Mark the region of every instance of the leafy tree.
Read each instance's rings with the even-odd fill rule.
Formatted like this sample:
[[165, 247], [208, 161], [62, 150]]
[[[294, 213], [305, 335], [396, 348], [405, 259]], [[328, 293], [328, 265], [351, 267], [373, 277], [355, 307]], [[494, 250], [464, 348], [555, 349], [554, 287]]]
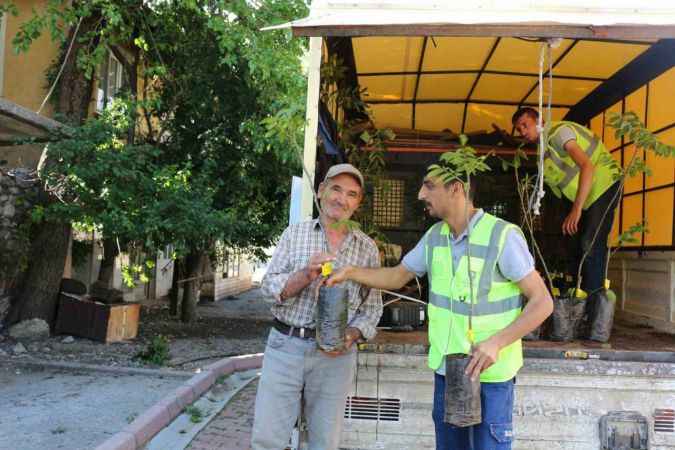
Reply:
[[[85, 229], [98, 229], [106, 240], [137, 258], [127, 271], [128, 278], [143, 277], [142, 257], [172, 244], [177, 258], [183, 257], [185, 292], [182, 320], [193, 320], [197, 285], [205, 254], [212, 251], [215, 242], [254, 253], [271, 244], [283, 227], [291, 175], [298, 170], [284, 142], [262, 126], [265, 118], [290, 105], [297, 105], [287, 121], [297, 123], [305, 115], [301, 107], [305, 82], [299, 65], [305, 42], [291, 39], [287, 32], [259, 32], [263, 26], [296, 18], [305, 12], [306, 4], [296, 0], [269, 0], [255, 5], [245, 1], [217, 1], [145, 2], [138, 0], [94, 0], [69, 4], [52, 0], [44, 13], [23, 24], [14, 41], [16, 49], [25, 51], [46, 28], [59, 40], [78, 32], [74, 40], [82, 45], [67, 61], [76, 61], [72, 73], [91, 81], [109, 48], [124, 67], [129, 82], [123, 100], [50, 145], [50, 163], [43, 177], [62, 200], [43, 205], [33, 213], [39, 223], [76, 223]], [[30, 298], [18, 299], [30, 304]]]

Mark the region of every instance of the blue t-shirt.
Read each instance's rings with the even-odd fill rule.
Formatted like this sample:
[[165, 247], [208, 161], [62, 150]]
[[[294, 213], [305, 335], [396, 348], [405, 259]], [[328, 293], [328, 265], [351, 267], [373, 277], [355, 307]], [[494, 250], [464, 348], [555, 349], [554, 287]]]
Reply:
[[[534, 259], [522, 234], [515, 230], [509, 230], [506, 236], [503, 250], [497, 262], [498, 272], [503, 278], [514, 282], [518, 282], [531, 273], [534, 269]], [[409, 271], [414, 273], [418, 276], [424, 276], [429, 270], [425, 253], [425, 238], [423, 237], [410, 252], [405, 255], [402, 261], [403, 266]], [[453, 272], [457, 268], [460, 258], [465, 255], [467, 242], [467, 230], [464, 230], [459, 236], [449, 235], [449, 239], [453, 260]], [[469, 227], [472, 229], [485, 212], [479, 208], [469, 220]], [[441, 375], [445, 375], [445, 360], [436, 372]]]

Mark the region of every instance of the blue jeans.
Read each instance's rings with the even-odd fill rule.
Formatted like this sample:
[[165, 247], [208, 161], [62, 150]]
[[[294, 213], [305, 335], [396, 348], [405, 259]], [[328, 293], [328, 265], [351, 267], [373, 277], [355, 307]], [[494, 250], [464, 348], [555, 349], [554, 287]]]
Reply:
[[435, 426], [436, 450], [510, 450], [513, 439], [512, 416], [514, 397], [514, 380], [497, 383], [481, 383], [481, 392], [482, 423], [471, 427], [456, 427], [444, 422], [444, 403], [445, 377], [435, 373], [434, 394], [434, 401], [432, 415]]

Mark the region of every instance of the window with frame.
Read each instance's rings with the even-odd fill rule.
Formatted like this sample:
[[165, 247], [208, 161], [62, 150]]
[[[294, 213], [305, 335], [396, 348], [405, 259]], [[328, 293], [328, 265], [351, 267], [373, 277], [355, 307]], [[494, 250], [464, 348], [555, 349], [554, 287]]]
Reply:
[[375, 225], [387, 228], [392, 228], [401, 226], [403, 221], [405, 186], [404, 180], [398, 179], [385, 179], [380, 182], [380, 185], [375, 187], [373, 198], [373, 221]]
[[115, 96], [128, 84], [125, 75], [123, 66], [111, 51], [109, 52], [108, 57], [99, 68], [99, 79], [97, 94], [97, 104], [96, 108], [99, 112], [104, 110], [110, 103]]
[[238, 252], [230, 251], [226, 251], [224, 258], [223, 267], [222, 278], [236, 278], [240, 276], [241, 256]]

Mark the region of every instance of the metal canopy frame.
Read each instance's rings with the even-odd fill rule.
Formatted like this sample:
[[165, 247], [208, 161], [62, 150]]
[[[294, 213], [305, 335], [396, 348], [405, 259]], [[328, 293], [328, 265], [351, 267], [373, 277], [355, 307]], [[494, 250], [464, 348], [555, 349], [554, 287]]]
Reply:
[[[496, 70], [487, 69], [492, 57], [502, 41], [502, 36], [496, 37], [484, 61], [479, 69], [447, 70], [422, 70], [429, 38], [433, 41], [433, 36], [425, 35], [422, 44], [417, 71], [363, 72], [359, 73], [355, 66], [355, 59], [353, 55], [350, 62], [354, 64], [351, 68], [356, 77], [405, 76], [415, 76], [415, 84], [412, 99], [408, 100], [363, 100], [369, 104], [412, 104], [411, 128], [416, 129], [416, 105], [421, 104], [464, 104], [461, 128], [461, 133], [465, 132], [468, 107], [470, 103], [490, 105], [513, 106], [519, 107], [528, 106], [539, 106], [534, 102], [526, 101], [539, 85], [538, 73]], [[480, 100], [472, 99], [475, 90], [483, 74], [490, 75], [500, 75], [536, 78], [532, 86], [520, 101]], [[453, 75], [456, 74], [476, 74], [466, 98], [450, 99], [418, 99], [420, 79], [424, 75]], [[581, 41], [602, 42], [650, 46], [656, 43], [642, 40], [626, 40], [575, 38], [572, 42], [556, 59], [552, 64], [553, 68], [557, 67]], [[557, 79], [601, 82], [600, 86], [613, 78], [565, 75], [559, 75], [553, 74], [552, 78]], [[551, 107], [572, 109], [576, 107], [578, 104], [552, 104]], [[333, 41], [342, 39], [351, 40], [351, 37], [343, 38], [331, 37]], [[550, 71], [546, 70], [544, 77], [548, 77]]]

